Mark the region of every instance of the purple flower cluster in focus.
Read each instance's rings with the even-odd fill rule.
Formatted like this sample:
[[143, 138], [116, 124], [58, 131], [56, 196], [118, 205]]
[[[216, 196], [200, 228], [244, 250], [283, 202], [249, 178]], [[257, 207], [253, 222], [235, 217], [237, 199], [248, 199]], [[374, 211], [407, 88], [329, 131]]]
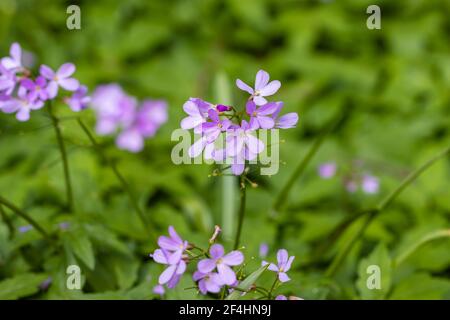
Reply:
[[116, 144], [118, 148], [132, 152], [140, 152], [144, 147], [145, 139], [154, 136], [160, 126], [166, 122], [168, 118], [167, 109], [167, 103], [162, 100], [145, 100], [139, 105], [137, 99], [129, 95], [117, 84], [100, 85], [94, 92], [92, 96], [92, 107], [95, 111], [97, 116], [96, 132], [101, 135], [111, 135], [121, 130], [116, 139]]
[[[265, 70], [258, 70], [255, 81], [255, 88], [252, 88], [237, 78], [236, 84], [238, 88], [251, 94], [243, 112], [238, 112], [234, 107], [211, 103], [198, 98], [190, 98], [183, 106], [183, 110], [189, 115], [180, 122], [181, 129], [191, 130], [202, 136], [189, 148], [189, 157], [194, 158], [204, 152], [205, 159], [211, 159], [218, 162], [228, 159], [231, 164], [231, 169], [234, 175], [241, 175], [244, 171], [246, 161], [256, 160], [258, 154], [264, 151], [265, 146], [263, 142], [257, 138], [258, 130], [273, 129], [286, 129], [295, 127], [298, 121], [298, 113], [289, 113], [279, 117], [283, 107], [283, 102], [268, 102], [267, 97], [276, 93], [282, 84], [278, 80], [270, 81], [270, 75]], [[220, 136], [225, 137], [225, 147], [217, 147], [215, 142], [220, 140]]]
[[23, 65], [22, 50], [18, 43], [12, 43], [10, 50], [10, 55], [0, 59], [0, 111], [7, 113], [15, 113], [18, 121], [29, 121], [31, 111], [42, 109], [47, 101], [56, 99], [61, 88], [74, 94], [62, 98], [67, 103], [72, 110], [77, 112], [86, 108], [90, 100], [87, 94], [87, 87], [80, 85], [78, 80], [72, 77], [76, 69], [75, 65], [71, 63], [65, 63], [59, 67], [56, 72], [46, 65], [41, 65], [39, 69], [39, 75], [34, 78], [31, 77], [31, 72]]

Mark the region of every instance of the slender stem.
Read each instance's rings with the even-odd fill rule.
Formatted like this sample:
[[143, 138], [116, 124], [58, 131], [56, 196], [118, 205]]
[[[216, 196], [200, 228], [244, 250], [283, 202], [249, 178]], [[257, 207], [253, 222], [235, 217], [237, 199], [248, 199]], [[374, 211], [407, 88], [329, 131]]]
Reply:
[[139, 217], [144, 226], [148, 232], [153, 231], [144, 213], [141, 209], [139, 205], [136, 197], [125, 178], [123, 176], [118, 169], [115, 163], [111, 161], [107, 158], [103, 152], [101, 147], [96, 140], [86, 125], [82, 121], [79, 117], [77, 120], [80, 126], [88, 138], [102, 160], [109, 165], [115, 175], [128, 195], [131, 203]]
[[70, 212], [74, 211], [73, 210], [73, 195], [71, 182], [68, 162], [67, 153], [64, 141], [59, 124], [60, 124], [59, 118], [54, 114], [51, 101], [48, 101], [48, 110], [55, 132], [63, 163], [63, 168], [64, 172], [65, 182], [67, 201], [67, 207]]
[[50, 240], [50, 237], [48, 233], [32, 218], [26, 213], [17, 207], [6, 199], [1, 196], [0, 197], [0, 204], [3, 205], [8, 208], [14, 212], [29, 223], [39, 232], [47, 239]]
[[238, 249], [239, 245], [242, 228], [243, 223], [245, 214], [246, 200], [246, 187], [243, 176], [241, 176], [240, 200], [240, 204], [238, 216], [238, 224], [237, 229], [234, 246], [234, 249]]
[[450, 153], [450, 147], [448, 147], [429, 160], [405, 178], [400, 185], [384, 198], [376, 208], [368, 211], [363, 216], [365, 220], [350, 240], [333, 260], [325, 274], [328, 277], [332, 277], [338, 270], [342, 263], [357, 241], [363, 234], [374, 218], [390, 204], [391, 204], [394, 199], [421, 174], [438, 160], [442, 158]]
[[274, 281], [268, 294], [268, 298], [269, 300], [272, 299], [273, 294], [272, 296], [272, 294], [278, 282], [278, 274], [276, 274], [275, 281]]
[[9, 235], [11, 239], [13, 237], [15, 233], [15, 229], [10, 219], [7, 215], [2, 205], [0, 205], [0, 214], [9, 231]]
[[274, 203], [273, 208], [273, 213], [275, 214], [279, 212], [286, 205], [286, 201], [289, 194], [295, 182], [302, 174], [311, 160], [319, 149], [322, 144], [325, 140], [329, 133], [331, 133], [340, 121], [341, 117], [339, 116], [338, 118], [333, 120], [332, 123], [327, 125], [320, 135], [313, 144], [292, 174], [289, 179], [280, 192], [277, 197]]

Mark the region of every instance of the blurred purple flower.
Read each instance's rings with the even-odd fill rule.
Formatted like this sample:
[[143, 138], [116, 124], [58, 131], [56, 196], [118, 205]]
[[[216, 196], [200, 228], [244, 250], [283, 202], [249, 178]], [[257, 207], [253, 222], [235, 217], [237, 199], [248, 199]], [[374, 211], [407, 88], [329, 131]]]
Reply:
[[50, 275], [47, 279], [42, 282], [39, 286], [40, 290], [44, 291], [48, 289], [52, 283], [52, 281], [53, 281], [51, 276]]
[[48, 99], [48, 94], [46, 90], [46, 86], [47, 82], [45, 78], [41, 76], [38, 76], [35, 81], [32, 80], [28, 78], [23, 79], [20, 83], [22, 87], [26, 88], [28, 91], [28, 96], [31, 101], [35, 101], [37, 99], [44, 101]]
[[267, 243], [261, 243], [259, 249], [259, 256], [260, 258], [264, 258], [267, 256], [269, 249], [269, 245], [268, 247]]
[[36, 110], [41, 109], [44, 105], [43, 101], [40, 100], [32, 101], [27, 93], [26, 88], [21, 86], [17, 93], [17, 97], [12, 97], [6, 101], [0, 102], [0, 109], [5, 113], [16, 113], [16, 119], [22, 122], [29, 120], [31, 110]]
[[324, 178], [322, 179], [327, 179], [331, 178], [335, 175], [336, 171], [336, 164], [333, 162], [329, 162], [327, 163], [321, 164], [318, 169], [318, 173], [320, 177]]
[[370, 194], [374, 194], [378, 193], [379, 189], [379, 180], [377, 177], [369, 175], [367, 175], [367, 174], [363, 176], [362, 181], [362, 189], [365, 193]]
[[87, 96], [88, 90], [86, 86], [82, 85], [80, 85], [78, 89], [75, 91], [71, 97], [66, 97], [64, 100], [69, 106], [72, 111], [77, 112], [78, 112], [87, 108], [91, 100], [91, 97]]
[[283, 295], [279, 295], [274, 299], [277, 300], [287, 300], [289, 299], [285, 296]]
[[0, 93], [2, 93], [6, 95], [6, 96], [10, 96], [14, 90], [15, 86], [16, 86], [17, 80], [15, 74], [11, 71], [7, 69], [2, 65], [0, 63]]
[[165, 290], [163, 286], [161, 285], [156, 285], [153, 289], [153, 293], [161, 296], [161, 297], [165, 294]]
[[49, 67], [45, 65], [41, 65], [40, 70], [40, 74], [45, 78], [50, 81], [46, 89], [48, 94], [48, 98], [52, 99], [56, 97], [58, 93], [58, 88], [61, 87], [66, 90], [71, 91], [76, 91], [79, 86], [79, 82], [75, 79], [70, 76], [75, 72], [76, 68], [74, 64], [70, 63], [66, 63], [61, 65], [59, 69], [55, 72]]
[[292, 263], [295, 257], [293, 256], [288, 257], [288, 252], [284, 249], [280, 249], [277, 253], [277, 265], [264, 261], [262, 262], [262, 266], [269, 264], [268, 269], [269, 270], [273, 271], [278, 273], [278, 279], [282, 282], [286, 282], [290, 280], [290, 279], [286, 273], [286, 272], [290, 270], [291, 266]]
[[236, 276], [234, 272], [231, 267], [239, 265], [243, 263], [244, 257], [242, 253], [238, 250], [232, 251], [225, 255], [223, 246], [219, 244], [215, 244], [211, 246], [210, 251], [209, 251], [211, 258], [207, 259], [204, 259], [199, 262], [197, 267], [200, 272], [204, 274], [208, 274], [217, 268], [219, 278], [221, 283], [228, 285], [232, 285], [236, 280]]
[[10, 48], [10, 56], [2, 58], [1, 63], [6, 69], [16, 71], [20, 70], [22, 67], [22, 50], [19, 44], [17, 43], [13, 43]]
[[33, 229], [34, 228], [30, 225], [26, 225], [24, 226], [20, 226], [18, 229], [19, 232], [21, 233], [25, 233]]
[[269, 82], [270, 77], [268, 73], [263, 70], [259, 70], [256, 75], [255, 82], [255, 89], [252, 88], [239, 79], [236, 80], [236, 84], [238, 88], [249, 93], [252, 97], [255, 104], [259, 106], [263, 105], [267, 103], [267, 100], [263, 97], [272, 95], [277, 92], [281, 85], [280, 81], [276, 80]]

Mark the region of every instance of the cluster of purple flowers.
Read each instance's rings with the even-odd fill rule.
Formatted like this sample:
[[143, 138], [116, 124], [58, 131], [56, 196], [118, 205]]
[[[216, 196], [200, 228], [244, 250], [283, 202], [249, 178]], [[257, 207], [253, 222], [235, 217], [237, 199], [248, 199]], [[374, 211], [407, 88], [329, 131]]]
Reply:
[[92, 96], [92, 102], [91, 104], [97, 115], [96, 132], [101, 135], [110, 135], [116, 133], [118, 129], [121, 131], [116, 138], [116, 145], [121, 149], [127, 150], [131, 152], [139, 152], [144, 148], [145, 138], [154, 136], [160, 126], [166, 122], [168, 117], [167, 110], [167, 103], [162, 100], [144, 100], [139, 106], [137, 99], [129, 95], [117, 84], [108, 84], [97, 87]]
[[[189, 156], [193, 158], [199, 156], [203, 151], [205, 159], [211, 159], [217, 162], [229, 160], [233, 174], [240, 175], [244, 172], [246, 160], [251, 161], [256, 159], [257, 155], [263, 151], [265, 147], [264, 143], [256, 137], [258, 130], [267, 129], [286, 129], [295, 127], [298, 121], [298, 113], [290, 113], [280, 116], [283, 106], [283, 102], [268, 102], [266, 98], [276, 93], [282, 84], [277, 80], [269, 82], [270, 78], [268, 73], [260, 69], [256, 75], [255, 88], [252, 88], [237, 78], [236, 83], [237, 87], [249, 93], [250, 96], [246, 104], [245, 112], [237, 112], [234, 107], [221, 104], [213, 104], [198, 98], [191, 98], [184, 104], [183, 109], [189, 115], [181, 121], [180, 127], [186, 130], [193, 129], [194, 133], [202, 135], [189, 149]], [[225, 135], [225, 148], [217, 147], [215, 143], [221, 135]]]
[[[158, 284], [153, 290], [155, 294], [163, 295], [165, 291], [164, 284], [169, 288], [174, 288], [178, 283], [182, 275], [187, 269], [187, 263], [199, 257], [205, 258], [198, 261], [196, 270], [193, 274], [193, 279], [197, 284], [199, 292], [203, 294], [212, 293], [219, 293], [225, 285], [231, 290], [239, 284], [239, 280], [233, 267], [242, 265], [244, 261], [244, 254], [237, 249], [226, 254], [223, 246], [219, 244], [212, 244], [209, 249], [209, 252], [204, 252], [199, 256], [193, 256], [190, 250], [194, 247], [179, 236], [173, 227], [169, 226], [169, 237], [165, 236], [160, 236], [158, 240], [159, 248], [154, 251], [150, 256], [158, 263], [166, 265], [166, 267], [159, 277]], [[278, 279], [282, 282], [286, 282], [290, 280], [286, 273], [290, 268], [294, 258], [293, 256], [289, 257], [286, 249], [279, 249], [277, 256], [278, 261], [277, 265], [263, 261], [262, 266], [269, 264], [268, 270], [276, 272]]]
[[[356, 171], [353, 171], [349, 174], [343, 176], [344, 183], [346, 190], [350, 193], [356, 192], [360, 188], [364, 193], [369, 194], [374, 194], [378, 193], [379, 189], [379, 179], [371, 174], [365, 173], [361, 174]], [[321, 164], [318, 168], [318, 175], [324, 179], [330, 179], [337, 174], [337, 165], [334, 161]]]
[[20, 121], [29, 121], [31, 110], [37, 110], [43, 108], [46, 101], [55, 99], [61, 88], [72, 93], [72, 95], [64, 97], [63, 99], [73, 111], [79, 111], [87, 107], [90, 99], [87, 95], [87, 88], [80, 84], [78, 80], [72, 77], [76, 69], [75, 65], [71, 63], [65, 63], [59, 67], [56, 72], [46, 65], [41, 65], [39, 69], [39, 75], [32, 79], [31, 72], [23, 65], [22, 50], [18, 43], [12, 43], [10, 50], [10, 55], [0, 60], [0, 110], [5, 113], [16, 113], [16, 118]]

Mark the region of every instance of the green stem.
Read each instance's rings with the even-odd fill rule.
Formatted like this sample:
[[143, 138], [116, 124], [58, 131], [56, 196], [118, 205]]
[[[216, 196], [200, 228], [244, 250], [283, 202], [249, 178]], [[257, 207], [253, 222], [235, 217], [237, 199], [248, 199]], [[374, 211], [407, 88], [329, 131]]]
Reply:
[[238, 249], [239, 245], [242, 228], [245, 214], [246, 200], [246, 187], [243, 176], [241, 176], [240, 200], [240, 204], [238, 216], [238, 223], [237, 230], [235, 238], [234, 249]]
[[281, 190], [276, 199], [272, 208], [272, 212], [275, 214], [282, 210], [286, 203], [287, 198], [295, 182], [302, 174], [311, 160], [317, 152], [327, 136], [331, 133], [340, 121], [342, 117], [338, 117], [337, 120], [333, 120], [331, 124], [328, 124], [321, 134], [316, 140], [306, 154], [292, 174], [287, 182]]
[[6, 199], [1, 196], [0, 197], [0, 204], [3, 205], [8, 208], [14, 212], [29, 223], [40, 233], [47, 239], [50, 240], [50, 237], [48, 233], [32, 218], [26, 213], [17, 207]]
[[2, 205], [0, 205], [0, 214], [9, 231], [9, 235], [11, 239], [13, 237], [15, 233], [15, 229], [11, 221], [8, 216], [4, 210], [4, 209]]
[[[346, 257], [357, 241], [364, 233], [367, 228], [376, 216], [381, 212], [408, 186], [421, 174], [438, 160], [450, 153], [450, 146], [429, 160], [405, 178], [400, 185], [381, 201], [377, 207], [371, 210], [366, 211], [362, 218], [365, 220], [350, 240], [333, 260], [325, 274], [328, 277], [332, 277], [336, 273]], [[360, 215], [356, 216], [360, 218]]]
[[145, 228], [148, 232], [152, 232], [152, 228], [150, 226], [149, 222], [148, 222], [144, 213], [141, 209], [138, 203], [137, 199], [126, 180], [120, 172], [117, 167], [115, 163], [109, 160], [104, 154], [101, 147], [96, 140], [86, 125], [82, 121], [79, 117], [77, 120], [80, 126], [88, 138], [102, 160], [109, 165], [115, 175], [128, 195], [131, 203], [139, 217]]
[[54, 114], [51, 101], [48, 101], [48, 110], [55, 132], [63, 163], [63, 168], [64, 172], [65, 182], [67, 201], [67, 207], [70, 212], [74, 211], [73, 210], [73, 195], [68, 162], [67, 153], [63, 137], [61, 132], [60, 125], [60, 121], [58, 117]]
[[278, 282], [278, 273], [275, 278], [275, 281], [274, 281], [268, 294], [268, 299], [271, 300], [273, 296], [273, 292]]

